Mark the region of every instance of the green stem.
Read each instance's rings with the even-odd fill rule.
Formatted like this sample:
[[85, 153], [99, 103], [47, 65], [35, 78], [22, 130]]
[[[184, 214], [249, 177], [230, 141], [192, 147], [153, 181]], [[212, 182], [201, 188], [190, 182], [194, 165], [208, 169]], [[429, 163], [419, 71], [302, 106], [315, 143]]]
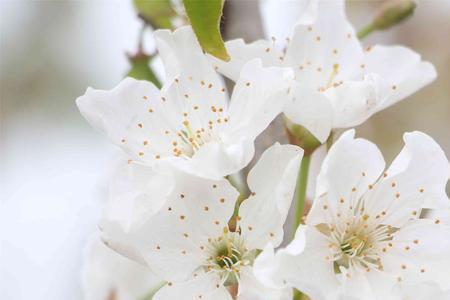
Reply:
[[244, 200], [248, 198], [249, 194], [249, 192], [248, 188], [245, 184], [245, 183], [242, 179], [242, 174], [240, 173], [233, 176], [234, 175], [229, 175], [225, 177], [230, 183], [230, 184], [238, 190], [239, 194], [238, 198], [236, 202], [233, 214], [229, 221], [229, 227], [232, 232], [236, 229], [236, 219], [239, 213], [239, 208], [241, 204]]
[[308, 178], [308, 175], [311, 157], [310, 155], [305, 155], [302, 160], [299, 172], [297, 179], [296, 192], [296, 211], [294, 227], [294, 234], [301, 222], [304, 214], [304, 210], [306, 194]]
[[358, 30], [357, 36], [360, 40], [365, 38], [367, 36], [374, 31], [375, 31], [375, 27], [373, 23], [371, 23], [364, 26], [359, 32]]

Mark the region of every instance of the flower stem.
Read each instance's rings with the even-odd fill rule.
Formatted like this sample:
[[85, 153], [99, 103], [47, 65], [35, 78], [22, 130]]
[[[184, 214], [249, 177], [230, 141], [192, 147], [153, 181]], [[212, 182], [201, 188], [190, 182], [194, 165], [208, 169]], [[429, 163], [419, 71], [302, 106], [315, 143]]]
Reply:
[[309, 169], [311, 157], [310, 155], [305, 155], [302, 160], [297, 179], [296, 194], [296, 211], [294, 227], [294, 234], [301, 222], [304, 214], [304, 210], [306, 194], [308, 178]]
[[360, 40], [365, 38], [367, 36], [374, 31], [375, 31], [375, 28], [374, 23], [369, 23], [360, 30], [358, 31], [357, 36]]
[[244, 200], [248, 198], [249, 192], [248, 188], [245, 184], [242, 179], [242, 174], [240, 173], [235, 175], [237, 175], [238, 176], [229, 175], [225, 177], [233, 187], [234, 187], [239, 191], [239, 195], [235, 205], [233, 215], [230, 219], [228, 223], [229, 229], [233, 232], [236, 228], [236, 219], [239, 213], [239, 208], [241, 204]]

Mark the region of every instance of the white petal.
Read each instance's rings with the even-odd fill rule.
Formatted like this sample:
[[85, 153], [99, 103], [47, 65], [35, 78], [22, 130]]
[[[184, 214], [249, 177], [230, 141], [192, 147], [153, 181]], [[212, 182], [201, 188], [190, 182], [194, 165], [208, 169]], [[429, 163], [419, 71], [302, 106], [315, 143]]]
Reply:
[[104, 218], [110, 221], [116, 221], [123, 227], [125, 232], [129, 232], [132, 228], [140, 225], [160, 210], [165, 203], [174, 186], [173, 177], [170, 172], [157, 172], [153, 169], [147, 166], [131, 162], [131, 163], [123, 165], [116, 171], [111, 181], [108, 203], [104, 213]]
[[382, 155], [379, 149], [372, 143], [364, 139], [354, 139], [354, 130], [349, 130], [342, 135], [337, 142], [333, 145], [324, 161], [320, 172], [317, 179], [316, 198], [326, 194], [321, 201], [315, 201], [307, 219], [307, 224], [318, 224], [325, 221], [324, 209], [327, 209], [330, 214], [341, 212], [342, 214], [348, 213], [351, 206], [355, 207], [361, 196], [368, 190], [368, 186], [376, 181], [384, 170], [385, 163]]
[[244, 66], [239, 79], [236, 83], [231, 100], [229, 111], [230, 122], [226, 132], [229, 139], [233, 139], [236, 136], [244, 135], [254, 139], [259, 135], [282, 110], [287, 99], [287, 95], [288, 87], [292, 74], [286, 69], [274, 67], [268, 68], [263, 68], [260, 60], [252, 60]]
[[263, 249], [269, 241], [277, 247], [281, 242], [283, 237], [283, 227], [294, 193], [298, 171], [303, 152], [301, 148], [291, 145], [286, 145], [282, 146], [276, 143], [265, 151], [258, 162], [248, 175], [248, 185], [253, 194], [241, 204], [239, 211], [241, 231], [247, 245], [252, 249]]
[[233, 140], [226, 143], [208, 143], [204, 145], [194, 154], [190, 160], [182, 160], [173, 161], [173, 164], [185, 172], [192, 173], [205, 178], [218, 179], [223, 178], [224, 175], [236, 173], [248, 164], [254, 156], [254, 140], [250, 138], [235, 136]]
[[292, 299], [292, 289], [288, 288], [276, 289], [278, 288], [270, 288], [260, 283], [253, 273], [252, 268], [248, 267], [240, 271], [239, 290], [237, 300], [288, 300]]
[[300, 83], [295, 82], [291, 86], [291, 90], [292, 98], [286, 104], [286, 106], [283, 111], [287, 118], [293, 122], [301, 125], [307, 129], [321, 142], [325, 142], [329, 135], [333, 124], [333, 108], [329, 99], [319, 92], [315, 90], [306, 88]]
[[309, 24], [313, 22], [317, 14], [319, 0], [280, 1], [274, 0], [265, 0], [260, 2], [259, 6], [263, 23], [263, 27], [266, 37], [275, 38], [277, 43], [281, 44], [280, 46], [286, 46], [286, 38], [291, 38], [291, 32], [295, 24], [300, 22], [304, 24]]
[[[158, 118], [157, 122], [151, 122], [149, 109], [155, 110], [160, 108], [160, 98], [159, 91], [152, 83], [145, 81], [140, 81], [130, 78], [126, 78], [116, 87], [110, 91], [96, 90], [89, 88], [83, 96], [79, 97], [76, 101], [81, 113], [93, 127], [107, 135], [114, 143], [120, 146], [133, 157], [138, 159], [142, 156], [142, 159], [146, 161], [155, 161], [155, 153], [170, 154], [170, 140], [165, 140], [160, 137], [163, 133], [165, 128], [172, 128], [167, 122], [168, 116], [164, 114]], [[144, 153], [149, 155], [143, 156]]]
[[358, 67], [358, 61], [362, 61], [363, 51], [353, 28], [346, 18], [344, 8], [343, 1], [322, 1], [320, 4], [317, 17], [314, 24], [310, 25], [297, 25], [295, 29], [291, 42], [288, 46], [285, 59], [285, 63], [293, 68], [296, 73], [296, 80], [314, 90], [324, 89], [332, 85], [348, 78], [356, 72], [359, 72]]
[[[274, 269], [278, 277], [279, 282], [286, 282], [288, 286], [294, 287], [300, 290], [306, 294], [312, 299], [322, 300], [335, 299], [339, 285], [339, 281], [334, 273], [333, 266], [333, 262], [327, 260], [329, 243], [326, 237], [312, 227], [306, 227], [302, 226], [297, 230], [296, 237], [293, 242], [297, 244], [296, 239], [306, 237], [305, 247], [303, 251], [300, 251], [301, 245], [290, 246], [285, 250], [278, 251], [275, 258], [276, 267]], [[303, 245], [303, 242], [298, 243]]]
[[450, 267], [450, 231], [450, 227], [445, 225], [437, 224], [430, 220], [417, 220], [412, 221], [395, 233], [392, 242], [393, 245], [384, 256], [381, 257], [385, 271], [394, 274], [396, 278], [401, 278], [401, 282], [405, 284], [416, 284], [424, 282], [430, 282], [438, 284], [442, 289], [447, 290], [450, 288], [450, 281], [448, 275], [448, 271]]
[[356, 266], [350, 270], [346, 269], [339, 275], [342, 284], [340, 299], [353, 299], [376, 300], [380, 299], [393, 300], [397, 300], [401, 299], [398, 293], [395, 289], [395, 285], [397, 284], [397, 279], [390, 274], [374, 269], [368, 272], [361, 266]]
[[259, 40], [249, 44], [245, 44], [244, 40], [240, 39], [228, 41], [225, 44], [227, 51], [231, 57], [230, 61], [226, 62], [212, 56], [209, 57], [214, 65], [218, 67], [218, 71], [227, 77], [234, 81], [238, 80], [242, 69], [246, 63], [256, 58], [261, 59], [263, 66], [267, 67], [274, 66], [280, 66], [282, 61], [278, 60], [281, 55], [271, 42], [264, 40]]
[[232, 300], [231, 296], [226, 289], [221, 283], [218, 277], [211, 274], [202, 273], [195, 278], [186, 281], [176, 282], [171, 282], [165, 286], [154, 295], [153, 300], [172, 300], [177, 299], [196, 300], [200, 299], [211, 300]]
[[333, 109], [333, 114], [332, 118], [333, 122], [333, 128], [346, 128], [355, 126], [360, 124], [367, 120], [375, 111], [377, 107], [377, 98], [374, 80], [369, 75], [361, 81], [346, 81], [336, 87], [332, 87], [325, 91], [325, 95], [329, 100]]
[[375, 214], [385, 212], [387, 217], [381, 222], [399, 227], [409, 219], [419, 217], [421, 208], [449, 208], [450, 202], [445, 191], [446, 185], [450, 176], [450, 165], [444, 153], [440, 147], [432, 138], [425, 134], [420, 132], [411, 132], [404, 135], [405, 146], [387, 171], [386, 176], [378, 183], [366, 204], [367, 210]]
[[218, 87], [221, 82], [220, 78], [215, 71], [205, 55], [204, 55], [191, 26], [183, 26], [174, 31], [166, 30], [157, 30], [154, 34], [159, 54], [161, 55], [166, 71], [166, 77], [168, 82], [183, 76], [192, 76], [192, 80], [194, 80], [200, 86], [200, 80], [213, 80], [211, 83]]
[[[168, 197], [168, 200], [160, 211], [134, 231], [118, 238], [120, 243], [130, 245], [142, 255], [146, 263], [161, 277], [168, 281], [175, 280], [183, 280], [191, 276], [193, 272], [206, 262], [208, 255], [208, 239], [221, 236], [233, 212], [238, 193], [226, 180], [217, 181], [204, 179], [173, 170], [176, 184]], [[109, 238], [113, 241], [118, 239], [110, 233]], [[126, 238], [125, 242], [120, 241]]]
[[145, 264], [144, 258], [136, 247], [134, 240], [129, 234], [133, 232], [150, 219], [161, 210], [169, 199], [169, 195], [172, 191], [174, 187], [174, 179], [172, 174], [166, 170], [164, 172], [157, 172], [150, 167], [135, 163], [130, 163], [121, 166], [117, 169], [111, 181], [109, 191], [109, 195], [99, 227], [102, 232], [102, 239], [105, 244], [117, 252], [125, 256], [142, 264]]
[[283, 262], [284, 256], [296, 256], [302, 253], [305, 247], [305, 231], [302, 226], [301, 229], [297, 230], [295, 237], [287, 247], [278, 251], [276, 255], [272, 244], [268, 243], [262, 252], [258, 256], [253, 264], [253, 268], [255, 275], [261, 283], [268, 287], [281, 289], [286, 287], [287, 282], [283, 280], [283, 276], [280, 274]]
[[160, 281], [151, 271], [148, 267], [142, 266], [130, 260], [123, 257], [111, 250], [101, 243], [96, 235], [95, 238], [89, 243], [83, 269], [83, 289], [84, 299], [89, 300], [108, 299], [111, 295], [115, 295], [118, 299], [131, 300], [139, 299], [147, 294], [152, 288], [159, 285]]
[[378, 84], [378, 96], [380, 104], [377, 108], [378, 111], [383, 109], [409, 96], [433, 81], [436, 77], [436, 71], [433, 65], [428, 62], [422, 61], [420, 55], [413, 51], [405, 47], [399, 46], [376, 46], [366, 52], [365, 59], [365, 70], [366, 74], [374, 73], [380, 75], [380, 80]]
[[407, 299], [423, 300], [436, 299], [440, 299], [445, 300], [450, 299], [450, 290], [446, 291], [440, 289], [438, 285], [431, 283], [424, 283], [420, 284], [406, 286], [406, 285], [402, 287], [402, 299], [409, 300]]
[[444, 209], [440, 208], [442, 209], [435, 209], [429, 210], [427, 214], [426, 213], [426, 218], [445, 225], [450, 226], [450, 208]]

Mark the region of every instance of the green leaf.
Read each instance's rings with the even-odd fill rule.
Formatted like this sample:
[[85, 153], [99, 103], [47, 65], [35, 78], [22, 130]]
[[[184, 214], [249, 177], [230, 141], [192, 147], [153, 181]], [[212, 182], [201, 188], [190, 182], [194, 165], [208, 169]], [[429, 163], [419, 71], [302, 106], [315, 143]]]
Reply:
[[145, 22], [149, 24], [155, 29], [163, 28], [172, 29], [172, 24], [171, 19], [176, 16], [176, 12], [172, 8], [170, 0], [133, 0], [134, 4], [140, 16]]
[[134, 56], [129, 57], [131, 68], [127, 74], [127, 76], [140, 80], [146, 80], [151, 82], [161, 89], [161, 84], [153, 71], [150, 67], [149, 64], [152, 58], [152, 57], [142, 53]]
[[216, 57], [225, 61], [229, 61], [230, 58], [227, 52], [222, 38], [220, 32], [220, 21], [222, 14], [223, 4], [223, 0], [183, 0], [185, 8], [191, 24], [199, 42], [204, 51]]

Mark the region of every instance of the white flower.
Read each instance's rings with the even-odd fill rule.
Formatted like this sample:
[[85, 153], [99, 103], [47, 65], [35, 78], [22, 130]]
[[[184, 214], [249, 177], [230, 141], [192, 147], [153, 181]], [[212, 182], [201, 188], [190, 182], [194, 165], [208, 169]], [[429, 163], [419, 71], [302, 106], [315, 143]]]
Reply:
[[283, 112], [293, 122], [304, 126], [322, 142], [327, 139], [331, 129], [352, 127], [361, 124], [373, 114], [405, 98], [431, 82], [436, 76], [435, 68], [429, 63], [421, 61], [421, 56], [409, 49], [401, 46], [375, 46], [364, 49], [358, 40], [354, 29], [346, 18], [343, 0], [329, 1], [321, 1], [315, 13], [315, 1], [305, 0], [303, 6], [312, 11], [301, 18], [296, 26], [285, 51], [278, 51], [274, 41], [261, 40], [246, 45], [242, 39], [233, 40], [225, 43], [232, 60], [228, 63], [212, 58], [222, 73], [235, 81], [244, 63], [255, 58], [261, 58], [264, 66], [279, 66], [292, 67], [296, 78], [291, 87], [290, 101]]
[[[191, 299], [213, 300], [232, 299], [226, 287], [239, 283], [238, 299], [243, 300], [290, 299], [290, 289], [271, 289], [265, 287], [255, 279], [252, 267], [255, 256], [269, 243], [278, 247], [283, 237], [283, 227], [295, 189], [296, 177], [303, 151], [296, 146], [275, 144], [263, 153], [262, 157], [249, 174], [248, 182], [252, 195], [240, 205], [236, 231], [231, 231], [228, 226], [234, 210], [238, 193], [227, 180], [210, 180], [173, 170], [174, 184], [170, 183], [169, 193], [164, 200], [154, 199], [155, 203], [165, 202], [162, 208], [138, 226], [134, 226], [128, 232], [124, 232], [114, 219], [105, 219], [102, 224], [103, 239], [110, 247], [134, 259], [146, 264], [159, 276], [168, 282], [155, 296], [154, 300]], [[152, 194], [143, 191], [138, 195], [130, 197], [141, 198], [145, 195], [151, 199]], [[123, 199], [123, 201], [137, 203], [136, 199]], [[167, 189], [162, 184], [160, 189]]]
[[402, 287], [426, 282], [434, 284], [446, 291], [450, 286], [449, 270], [450, 266], [450, 227], [437, 220], [419, 218], [424, 208], [449, 208], [449, 200], [445, 192], [445, 187], [450, 175], [450, 165], [441, 148], [428, 136], [419, 132], [404, 134], [405, 146], [387, 171], [383, 173], [385, 165], [382, 155], [375, 145], [364, 139], [354, 139], [354, 130], [345, 133], [333, 146], [325, 160], [318, 178], [316, 196], [313, 206], [306, 220], [306, 225], [300, 227], [292, 244], [275, 255], [270, 247], [259, 257], [255, 267], [262, 281], [277, 286], [282, 286], [286, 283], [303, 291], [315, 299], [401, 299]]
[[203, 177], [217, 179], [236, 172], [246, 166], [254, 155], [254, 140], [282, 110], [284, 104], [279, 94], [286, 94], [287, 90], [285, 76], [289, 77], [282, 68], [263, 68], [259, 60], [253, 60], [244, 66], [229, 103], [223, 82], [202, 52], [190, 27], [182, 27], [173, 32], [161, 30], [155, 32], [158, 49], [166, 68], [167, 82], [160, 92], [152, 83], [126, 78], [114, 89], [107, 91], [88, 89], [85, 95], [77, 99], [77, 104], [84, 117], [95, 127], [104, 133], [136, 160], [150, 164], [157, 162], [168, 162], [187, 172]]
[[106, 300], [110, 299], [119, 300], [132, 300], [143, 299], [156, 287], [160, 286], [161, 282], [148, 268], [128, 259], [123, 257], [107, 247], [96, 237], [89, 242], [84, 264], [82, 276], [84, 300]]

